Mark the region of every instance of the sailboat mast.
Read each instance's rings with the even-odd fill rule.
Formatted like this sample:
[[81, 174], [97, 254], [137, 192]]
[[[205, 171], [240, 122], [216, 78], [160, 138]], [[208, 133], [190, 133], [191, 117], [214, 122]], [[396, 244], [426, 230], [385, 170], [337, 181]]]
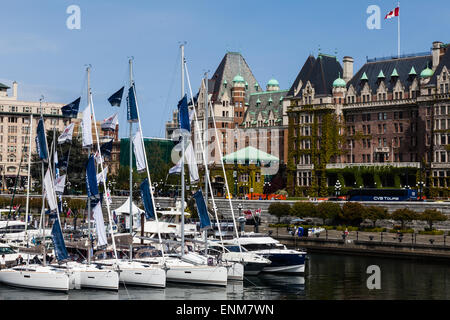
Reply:
[[30, 180], [31, 160], [31, 154], [32, 150], [31, 146], [32, 140], [33, 117], [31, 113], [30, 117], [29, 144], [28, 162], [27, 191], [26, 206], [26, 210], [25, 215], [26, 213], [25, 220], [25, 236], [26, 244], [27, 248], [29, 246], [28, 241], [28, 235], [27, 231], [28, 227], [29, 204], [30, 184]]
[[[88, 246], [87, 259], [87, 263], [90, 264], [91, 262], [91, 201], [89, 196], [87, 201], [88, 203]], [[91, 101], [91, 97], [90, 76], [90, 66], [87, 66], [87, 96], [88, 106], [90, 106]], [[91, 147], [88, 147], [88, 158], [91, 154]]]
[[[40, 226], [41, 224], [42, 237], [41, 244], [43, 244], [43, 264], [45, 267], [46, 263], [46, 257], [45, 236], [45, 202], [44, 181], [44, 160], [42, 160], [41, 163], [41, 174], [42, 180], [41, 184], [42, 194], [42, 202], [41, 217], [41, 221]], [[43, 95], [40, 99], [40, 107], [41, 119], [43, 119], [43, 110], [42, 105]], [[46, 134], [44, 129], [44, 135]]]
[[[181, 144], [182, 148], [181, 161], [181, 213], [180, 211], [181, 217], [181, 255], [183, 256], [185, 252], [185, 245], [184, 224], [185, 224], [184, 217], [184, 204], [185, 194], [184, 159], [185, 155], [184, 146], [185, 146], [184, 141], [184, 134], [185, 133], [181, 132]], [[180, 49], [181, 47], [181, 99], [183, 99], [185, 93], [184, 90], [184, 59], [185, 61], [184, 54], [184, 44], [181, 44]]]
[[[129, 219], [130, 235], [132, 235], [133, 225], [133, 212], [132, 207], [133, 203], [132, 194], [133, 182], [132, 173], [133, 169], [132, 164], [132, 130], [133, 123], [131, 120], [129, 123], [129, 179], [129, 200], [130, 204], [129, 208]], [[133, 85], [132, 68], [132, 59], [129, 59], [129, 71], [130, 87], [134, 86]], [[131, 240], [130, 249], [130, 253], [129, 258], [131, 262], [132, 259], [132, 242]]]
[[[205, 92], [204, 97], [205, 97], [204, 101], [205, 105], [205, 115], [204, 138], [204, 146], [205, 144], [204, 150], [206, 150], [205, 155], [205, 200], [207, 211], [208, 213], [208, 183], [209, 179], [208, 162], [208, 119], [209, 115], [208, 110], [208, 72], [205, 72]], [[207, 230], [204, 231], [205, 245], [205, 257], [207, 254]]]

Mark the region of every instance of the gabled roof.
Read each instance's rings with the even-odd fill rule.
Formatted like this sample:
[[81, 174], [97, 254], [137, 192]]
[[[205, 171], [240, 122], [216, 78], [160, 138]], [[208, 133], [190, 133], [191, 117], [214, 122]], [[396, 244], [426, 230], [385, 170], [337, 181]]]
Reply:
[[[352, 84], [358, 95], [362, 89], [361, 80], [362, 75], [365, 73], [368, 79], [367, 81], [373, 93], [375, 93], [378, 87], [380, 81], [385, 83], [386, 87], [391, 92], [395, 84], [392, 80], [392, 75], [402, 83], [406, 90], [408, 90], [415, 76], [409, 74], [412, 68], [419, 72], [426, 68], [427, 64], [431, 62], [431, 55], [427, 55], [425, 56], [420, 56], [397, 59], [384, 60], [369, 62], [363, 65], [360, 69], [347, 84], [348, 89]], [[387, 76], [384, 78], [377, 78], [381, 71]], [[395, 69], [397, 72], [398, 76], [395, 76]]]
[[[240, 53], [236, 52], [227, 52], [220, 63], [215, 72], [209, 81], [209, 93], [212, 93], [212, 101], [219, 101], [226, 90], [231, 98], [231, 89], [233, 86], [233, 79], [239, 74], [248, 84], [248, 88], [246, 91], [246, 101], [248, 101], [248, 94], [256, 92], [255, 85], [257, 82], [247, 63]], [[223, 86], [225, 81], [227, 82], [227, 87]]]
[[[245, 120], [248, 114], [251, 120], [256, 120], [260, 114], [264, 120], [268, 120], [271, 111], [274, 115], [274, 118], [277, 119], [282, 117], [283, 110], [282, 103], [283, 98], [287, 96], [288, 90], [280, 90], [278, 91], [267, 91], [259, 93], [254, 93], [250, 95], [249, 100], [249, 105], [246, 111], [244, 118]], [[269, 101], [271, 102], [269, 106]]]
[[323, 54], [319, 54], [317, 60], [310, 56], [306, 61], [290, 90], [288, 95], [290, 96], [294, 95], [295, 89], [302, 80], [302, 87], [296, 96], [301, 97], [302, 91], [308, 81], [309, 81], [314, 88], [316, 95], [332, 95], [333, 83], [339, 76], [339, 74], [343, 74], [343, 70], [340, 64], [337, 60], [335, 56], [332, 56]]
[[291, 87], [287, 95], [290, 96], [294, 96], [295, 90], [298, 86], [300, 82], [301, 81], [302, 81], [304, 85], [305, 81], [305, 80], [311, 71], [316, 59], [312, 56], [310, 55], [305, 62], [297, 77]]
[[431, 79], [430, 83], [432, 84], [436, 84], [437, 82], [437, 76], [440, 76], [441, 72], [445, 65], [449, 71], [450, 69], [450, 50], [448, 47], [444, 55], [440, 57], [440, 62], [435, 71], [434, 74]]

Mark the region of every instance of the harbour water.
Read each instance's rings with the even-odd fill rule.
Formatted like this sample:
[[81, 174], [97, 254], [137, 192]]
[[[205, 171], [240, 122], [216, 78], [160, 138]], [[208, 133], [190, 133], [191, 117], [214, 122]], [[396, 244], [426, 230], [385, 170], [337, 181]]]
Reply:
[[[257, 277], [247, 277], [244, 282], [230, 282], [226, 288], [218, 287], [185, 285], [173, 283], [168, 283], [166, 289], [153, 289], [121, 286], [118, 292], [109, 292], [94, 290], [74, 290], [66, 294], [21, 289], [0, 285], [0, 300], [156, 300], [293, 300], [297, 299], [302, 300], [312, 299], [317, 300], [379, 299], [397, 300], [402, 299], [450, 299], [450, 266], [444, 264], [415, 261], [368, 257], [322, 254], [310, 254], [307, 262], [306, 271], [304, 277], [289, 275], [263, 274]], [[380, 267], [381, 275], [381, 289], [369, 290], [366, 283], [369, 276], [366, 272], [369, 265], [376, 265]]]

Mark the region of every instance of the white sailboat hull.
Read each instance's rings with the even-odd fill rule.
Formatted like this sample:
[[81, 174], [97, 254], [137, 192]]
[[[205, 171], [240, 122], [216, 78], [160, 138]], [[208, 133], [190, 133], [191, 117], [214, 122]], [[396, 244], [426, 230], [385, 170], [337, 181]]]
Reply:
[[127, 261], [119, 260], [117, 264], [103, 260], [97, 262], [103, 265], [107, 268], [118, 271], [119, 275], [119, 281], [125, 285], [142, 286], [150, 287], [165, 288], [166, 284], [166, 271], [162, 267], [144, 264], [134, 261]]
[[244, 265], [240, 263], [234, 262], [228, 262], [227, 268], [227, 272], [228, 280], [232, 280], [243, 281], [244, 277]]
[[[167, 281], [171, 282], [206, 285], [225, 286], [227, 285], [228, 273], [227, 268], [220, 266], [196, 265], [181, 260], [177, 258], [169, 257], [165, 257], [165, 263], [168, 268], [167, 273]], [[157, 257], [155, 258], [142, 258], [138, 260], [142, 262], [163, 264], [163, 261], [161, 257]]]
[[109, 269], [100, 269], [93, 265], [89, 265], [71, 262], [69, 262], [66, 268], [67, 272], [70, 273], [70, 289], [77, 289], [86, 288], [106, 290], [111, 290], [118, 291], [119, 287], [119, 276], [117, 272], [113, 270]]
[[19, 268], [15, 267], [15, 268], [0, 270], [0, 282], [12, 286], [30, 289], [34, 289], [63, 292], [67, 293], [69, 290], [69, 275], [64, 272], [53, 271], [48, 267], [35, 267], [32, 265], [28, 267], [23, 266]]

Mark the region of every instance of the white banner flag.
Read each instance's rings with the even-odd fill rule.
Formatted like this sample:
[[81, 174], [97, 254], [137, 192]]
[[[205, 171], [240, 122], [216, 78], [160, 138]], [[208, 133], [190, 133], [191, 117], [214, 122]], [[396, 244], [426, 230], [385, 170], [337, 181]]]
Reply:
[[192, 144], [189, 140], [189, 144], [185, 151], [185, 159], [189, 167], [190, 179], [191, 183], [195, 182], [199, 180], [199, 176], [198, 171], [195, 155], [192, 145]]
[[97, 246], [102, 246], [107, 244], [107, 239], [106, 235], [104, 221], [101, 206], [101, 202], [99, 201], [93, 210], [93, 217], [95, 221], [97, 234]]
[[72, 123], [66, 127], [63, 132], [58, 138], [58, 144], [62, 144], [68, 141], [72, 141], [73, 132], [74, 128], [74, 123]]
[[57, 209], [57, 204], [52, 181], [51, 177], [50, 170], [48, 169], [45, 175], [44, 180], [44, 188], [47, 200], [49, 206], [51, 211], [52, 211]]
[[83, 148], [86, 147], [92, 146], [93, 142], [92, 133], [92, 126], [91, 115], [90, 106], [89, 106], [83, 111], [82, 126], [82, 135], [83, 145], [82, 143]]
[[118, 123], [118, 113], [115, 113], [115, 114], [101, 121], [101, 129], [104, 130], [110, 130], [114, 131], [115, 130]]
[[66, 175], [63, 175], [55, 179], [55, 192], [58, 193], [64, 193], [66, 179]]
[[104, 178], [106, 183], [106, 180], [108, 171], [108, 167], [105, 167], [103, 171], [98, 174], [97, 175], [97, 183], [99, 184], [103, 183], [103, 176]]
[[144, 151], [142, 145], [142, 136], [140, 130], [138, 130], [133, 138], [134, 153], [135, 155], [137, 171], [139, 172], [145, 170], [146, 168], [145, 158]]

